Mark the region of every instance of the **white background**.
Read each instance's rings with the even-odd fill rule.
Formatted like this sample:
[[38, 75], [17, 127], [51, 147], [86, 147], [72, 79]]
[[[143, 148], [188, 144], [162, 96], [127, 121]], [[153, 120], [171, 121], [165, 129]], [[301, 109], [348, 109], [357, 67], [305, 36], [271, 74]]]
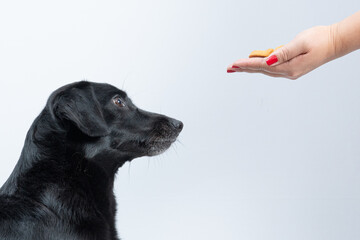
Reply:
[[332, 24], [359, 10], [359, 0], [327, 1], [304, 0], [300, 1], [279, 0], [267, 1], [204, 0], [100, 1], [0, 1], [0, 79], [1, 83], [0, 106], [1, 111], [0, 128], [0, 185], [7, 179], [18, 159], [26, 133], [34, 118], [39, 114], [51, 92], [64, 84], [84, 79], [97, 82], [107, 82], [125, 89], [139, 107], [151, 111], [159, 112], [183, 121], [185, 126], [178, 143], [162, 156], [138, 159], [120, 168], [115, 185], [118, 206], [117, 225], [123, 240], [200, 240], [239, 240], [277, 240], [360, 239], [360, 53], [356, 52], [330, 63], [295, 81], [248, 74], [226, 74], [226, 66], [239, 58], [246, 57], [253, 50], [274, 47], [288, 42], [299, 32], [312, 26]]

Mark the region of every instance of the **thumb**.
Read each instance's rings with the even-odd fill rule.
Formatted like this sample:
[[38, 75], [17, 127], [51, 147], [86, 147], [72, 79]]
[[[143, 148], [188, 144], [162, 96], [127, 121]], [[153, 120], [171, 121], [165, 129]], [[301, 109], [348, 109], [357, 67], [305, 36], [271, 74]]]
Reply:
[[278, 49], [272, 53], [269, 57], [265, 59], [268, 66], [275, 66], [288, 61], [297, 56], [303, 53], [304, 53], [304, 48], [303, 44], [296, 39]]

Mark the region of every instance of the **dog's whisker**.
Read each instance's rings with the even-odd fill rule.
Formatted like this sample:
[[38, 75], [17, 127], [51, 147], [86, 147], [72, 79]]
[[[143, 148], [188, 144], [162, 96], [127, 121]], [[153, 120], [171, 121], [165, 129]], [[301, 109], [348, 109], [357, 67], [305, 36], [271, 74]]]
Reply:
[[148, 157], [148, 171], [150, 168], [150, 159]]
[[122, 86], [122, 90], [125, 90], [125, 86], [124, 88], [126, 80], [128, 79], [129, 73], [127, 73], [123, 81]]
[[128, 165], [128, 180], [130, 184], [131, 176], [131, 160]]
[[177, 149], [176, 148], [176, 144], [175, 143], [173, 144], [171, 149], [178, 155]]
[[177, 138], [176, 142], [179, 143], [184, 147], [186, 146], [178, 139]]

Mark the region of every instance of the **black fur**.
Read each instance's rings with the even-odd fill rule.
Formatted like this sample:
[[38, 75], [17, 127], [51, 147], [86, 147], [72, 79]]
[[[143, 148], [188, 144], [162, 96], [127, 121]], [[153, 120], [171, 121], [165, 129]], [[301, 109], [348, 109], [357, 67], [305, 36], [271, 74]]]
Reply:
[[137, 108], [131, 101], [124, 92], [110, 85], [82, 81], [67, 85], [57, 90], [50, 96], [46, 106], [41, 113], [35, 120], [28, 132], [20, 158], [11, 175], [0, 190], [0, 239], [12, 240], [16, 239], [51, 240], [69, 239], [74, 240], [113, 240], [118, 238], [115, 226], [116, 201], [113, 192], [114, 177], [119, 167], [137, 157], [158, 155], [163, 152], [175, 141], [183, 126], [181, 122], [158, 114], [146, 112]]

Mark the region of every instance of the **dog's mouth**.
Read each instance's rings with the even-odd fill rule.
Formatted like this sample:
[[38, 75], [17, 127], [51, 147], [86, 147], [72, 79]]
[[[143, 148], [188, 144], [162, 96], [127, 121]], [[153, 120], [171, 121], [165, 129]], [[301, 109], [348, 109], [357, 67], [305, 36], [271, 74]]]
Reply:
[[171, 147], [170, 146], [177, 140], [177, 137], [178, 133], [174, 136], [164, 137], [154, 136], [148, 139], [138, 140], [133, 140], [129, 141], [119, 144], [116, 148], [121, 151], [123, 152], [132, 153], [133, 155], [140, 156], [155, 156], [161, 154]]
[[147, 149], [147, 156], [155, 156], [161, 154], [171, 147], [171, 145], [176, 141], [176, 137], [172, 138], [166, 139], [160, 139], [149, 143]]
[[183, 124], [179, 121], [173, 122], [166, 121], [164, 122], [158, 122], [152, 129], [148, 129], [145, 131], [136, 131], [127, 137], [131, 136], [131, 138], [125, 141], [121, 141], [117, 144], [115, 144], [117, 150], [129, 154], [133, 157], [149, 156], [153, 156], [158, 155], [166, 151], [176, 141], [178, 136], [182, 130]]

